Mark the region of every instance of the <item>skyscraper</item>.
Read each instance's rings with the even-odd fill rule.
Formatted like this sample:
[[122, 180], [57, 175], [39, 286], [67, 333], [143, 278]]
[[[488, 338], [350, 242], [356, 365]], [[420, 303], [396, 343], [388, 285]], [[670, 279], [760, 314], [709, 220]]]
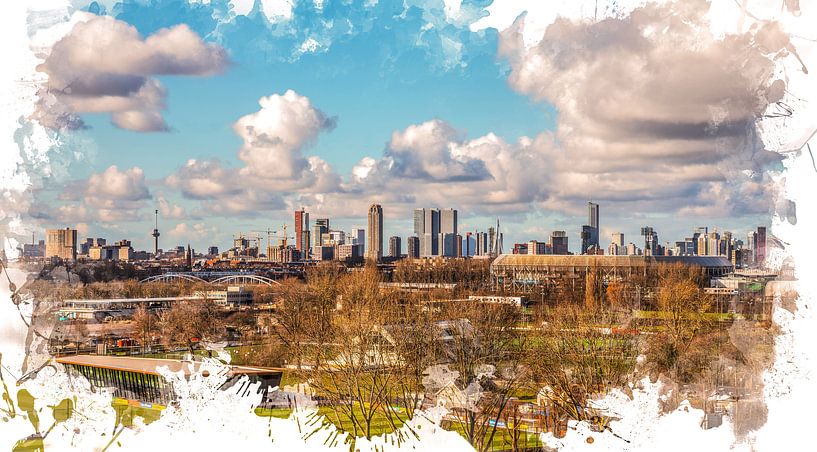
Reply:
[[378, 204], [372, 204], [369, 209], [368, 214], [367, 232], [368, 240], [366, 252], [367, 258], [376, 261], [380, 261], [383, 254], [383, 214], [382, 207]]
[[587, 254], [588, 249], [593, 246], [592, 239], [593, 234], [592, 231], [592, 227], [589, 225], [583, 225], [580, 233], [581, 243], [581, 247], [580, 254]]
[[484, 232], [476, 232], [476, 242], [475, 246], [474, 255], [479, 256], [488, 255], [488, 235]]
[[588, 222], [590, 229], [589, 246], [595, 245], [597, 248], [599, 245], [599, 205], [595, 203], [588, 202]]
[[402, 252], [401, 247], [401, 238], [398, 236], [391, 236], [389, 239], [389, 257], [395, 258], [399, 258]]
[[644, 236], [645, 243], [644, 252], [644, 256], [653, 256], [658, 255], [658, 235], [652, 227], [646, 226], [641, 228], [641, 235]]
[[408, 258], [420, 258], [420, 239], [416, 236], [411, 236], [407, 238], [407, 252]]
[[[425, 257], [440, 255], [440, 209], [435, 209], [419, 208], [414, 210], [414, 232], [420, 241], [420, 256]], [[454, 216], [454, 221], [456, 221], [456, 216]], [[449, 215], [448, 220], [452, 219]]]
[[753, 265], [755, 261], [755, 252], [757, 244], [757, 233], [754, 231], [750, 231], [747, 235], [747, 239], [746, 248], [748, 249], [746, 261], [747, 265]]
[[365, 229], [359, 228], [352, 228], [349, 239], [351, 244], [359, 244], [362, 248], [365, 243]]
[[758, 226], [757, 230], [756, 239], [755, 253], [756, 257], [755, 262], [757, 266], [764, 266], [766, 257], [766, 244], [767, 246], [766, 227], [764, 226]]
[[716, 256], [720, 255], [720, 242], [721, 240], [720, 235], [717, 231], [713, 231], [708, 234], [707, 241], [707, 249], [706, 256]]
[[305, 256], [304, 250], [309, 248], [309, 215], [302, 207], [299, 211], [295, 211], [294, 215], [295, 229], [296, 249], [300, 252], [301, 256]]
[[439, 211], [440, 220], [438, 240], [438, 255], [449, 257], [456, 257], [457, 214], [457, 210], [450, 208]]
[[495, 232], [493, 240], [491, 245], [492, 249], [491, 256], [495, 257], [503, 253], [503, 234], [501, 230], [500, 221], [497, 217]]
[[568, 239], [567, 235], [565, 231], [553, 231], [550, 236], [550, 243], [553, 255], [566, 255], [569, 253], [568, 248]]
[[45, 258], [58, 257], [64, 260], [76, 260], [77, 236], [77, 230], [69, 228], [63, 229], [50, 229], [46, 231]]
[[329, 233], [329, 218], [317, 218], [312, 228], [312, 238], [313, 246], [321, 246], [323, 243], [323, 235]]

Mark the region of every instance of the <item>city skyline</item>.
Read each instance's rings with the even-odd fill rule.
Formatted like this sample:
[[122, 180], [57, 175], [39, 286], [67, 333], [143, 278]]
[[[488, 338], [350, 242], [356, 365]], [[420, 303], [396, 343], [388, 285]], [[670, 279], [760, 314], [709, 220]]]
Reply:
[[[587, 199], [605, 205], [599, 236], [608, 236], [612, 224], [632, 237], [647, 223], [671, 237], [682, 235], [675, 218], [742, 231], [767, 221], [773, 185], [765, 169], [776, 163], [752, 140], [742, 141], [727, 128], [698, 127], [708, 121], [710, 106], [724, 102], [723, 94], [710, 93], [710, 97], [655, 98], [591, 69], [592, 55], [561, 67], [547, 46], [535, 46], [552, 20], [533, 13], [523, 20], [538, 25], [519, 29], [510, 16], [491, 17], [486, 6], [458, 5], [437, 16], [432, 5], [371, 5], [361, 10], [345, 5], [330, 9], [303, 6], [289, 11], [286, 21], [268, 11], [237, 8], [234, 13], [247, 19], [224, 28], [212, 22], [190, 21], [190, 15], [216, 13], [212, 4], [183, 5], [173, 12], [144, 8], [135, 16], [98, 5], [92, 12], [75, 11], [72, 26], [55, 34], [51, 52], [40, 67], [64, 111], [62, 117], [41, 112], [40, 123], [74, 142], [78, 152], [64, 163], [66, 170], [32, 182], [36, 188], [28, 214], [40, 228], [69, 223], [92, 235], [133, 237], [135, 246], [148, 250], [143, 231], [154, 210], [160, 210], [163, 240], [189, 239], [200, 248], [210, 239], [227, 244], [236, 230], [274, 229], [300, 207], [332, 219], [345, 229], [364, 226], [359, 217], [371, 203], [382, 204], [389, 225], [383, 234], [406, 237], [411, 229], [409, 213], [415, 206], [456, 205], [463, 230], [474, 231], [501, 216], [507, 244], [547, 235], [552, 230], [575, 231]], [[704, 21], [706, 6], [695, 5], [689, 26], [663, 23], [667, 6], [642, 5], [638, 21], [625, 22], [608, 15], [622, 27], [608, 30], [593, 22], [576, 22], [563, 44], [590, 45], [579, 37], [599, 34], [621, 46], [600, 54], [623, 80], [638, 75], [625, 62], [641, 53], [625, 37], [659, 28], [667, 39], [648, 40], [657, 66], [686, 65], [664, 47], [676, 37], [697, 33], [692, 24]], [[134, 97], [130, 90], [119, 94], [134, 110], [105, 103], [105, 94], [89, 87], [82, 103], [59, 85], [76, 74], [121, 88], [126, 80], [151, 88], [153, 96]], [[95, 33], [105, 33], [114, 45], [88, 51], [102, 59], [122, 58], [131, 72], [115, 76], [101, 71], [100, 61], [64, 59]], [[755, 115], [753, 85], [734, 89], [734, 121], [751, 133]], [[607, 110], [587, 111], [564, 99], [574, 98], [593, 105], [586, 94], [602, 86], [623, 96], [608, 98]], [[310, 23], [339, 17], [358, 25], [350, 35], [331, 29], [309, 36]], [[168, 30], [197, 53], [193, 60], [172, 50], [162, 53], [145, 43], [160, 45]], [[730, 50], [725, 43], [701, 35], [704, 68]], [[287, 38], [265, 36], [259, 44], [254, 33], [271, 20], [292, 34]], [[691, 92], [684, 80], [650, 78], [664, 92]], [[709, 74], [713, 83], [732, 80], [733, 66]], [[424, 45], [407, 47], [384, 38], [395, 35]], [[636, 103], [642, 116], [616, 117]], [[527, 70], [531, 61], [540, 61], [543, 69], [534, 75]], [[650, 136], [649, 152], [643, 148], [644, 136]], [[335, 74], [331, 84], [320, 74]]]
[[[495, 226], [490, 224], [486, 227], [467, 230], [458, 227], [458, 216], [457, 209], [450, 208], [440, 209], [416, 208], [412, 210], [412, 220], [414, 229], [405, 235], [398, 235], [387, 233], [389, 229], [385, 227], [389, 222], [384, 221], [383, 210], [379, 204], [373, 204], [368, 210], [365, 229], [356, 227], [338, 227], [338, 223], [329, 218], [315, 218], [315, 224], [309, 224], [310, 213], [303, 208], [294, 211], [294, 231], [296, 235], [288, 238], [297, 240], [290, 241], [290, 246], [302, 253], [297, 241], [299, 220], [302, 225], [311, 231], [304, 230], [302, 236], [312, 247], [320, 243], [331, 234], [334, 242], [334, 234], [339, 233], [341, 237], [349, 238], [344, 242], [364, 245], [364, 257], [371, 258], [368, 251], [370, 246], [369, 238], [371, 234], [363, 234], [367, 230], [372, 230], [372, 217], [379, 230], [380, 247], [378, 259], [389, 255], [390, 240], [395, 237], [408, 244], [411, 237], [417, 237], [418, 218], [428, 219], [436, 224], [437, 250], [431, 254], [433, 248], [429, 247], [429, 252], [423, 255], [423, 239], [419, 237], [419, 257], [427, 257], [436, 255], [454, 257], [456, 253], [456, 244], [452, 243], [453, 248], [446, 255], [440, 245], [442, 239], [447, 232], [463, 240], [468, 240], [466, 233], [472, 233], [472, 246], [476, 246], [476, 242], [479, 233], [485, 234], [487, 248], [488, 235]], [[630, 245], [635, 245], [635, 249], [642, 251], [646, 249], [644, 230], [650, 231], [649, 234], [656, 235], [659, 240], [653, 244], [658, 248], [671, 249], [679, 242], [689, 239], [689, 235], [698, 235], [697, 231], [701, 232], [701, 239], [708, 238], [709, 234], [728, 234], [729, 239], [739, 241], [746, 247], [754, 233], [756, 241], [759, 230], [767, 231], [768, 227], [764, 225], [757, 225], [751, 230], [730, 230], [713, 224], [711, 228], [700, 226], [688, 226], [686, 232], [678, 236], [659, 235], [661, 231], [650, 226], [639, 227], [641, 235], [625, 234], [613, 225], [608, 227], [601, 227], [600, 231], [616, 230], [612, 233], [597, 233], [596, 237], [600, 250], [605, 254], [611, 254], [610, 245], [623, 239], [623, 255]], [[564, 237], [568, 240], [567, 251], [576, 254], [582, 254], [581, 248], [583, 229], [577, 231], [553, 229], [544, 236], [533, 236], [529, 235], [522, 241], [506, 241], [505, 253], [513, 253], [514, 244], [532, 242], [551, 243], [554, 239], [551, 235], [564, 233]], [[598, 203], [588, 202], [587, 222], [595, 224], [597, 228], [604, 224], [600, 217], [600, 207]], [[223, 243], [201, 242], [201, 244], [194, 244], [193, 248], [202, 250], [214, 247], [224, 250]], [[238, 231], [230, 238], [230, 242], [234, 242], [238, 236], [243, 237], [262, 239], [257, 229], [254, 234]], [[165, 247], [158, 247], [165, 251], [182, 246], [189, 245], [193, 242], [188, 241], [184, 243], [170, 243]], [[74, 241], [78, 243], [100, 236], [77, 234]], [[151, 247], [155, 244], [157, 229], [153, 229], [151, 236]], [[462, 254], [466, 254], [466, 245], [461, 242]], [[123, 239], [130, 246], [132, 238]], [[443, 231], [444, 218], [447, 218], [445, 231]], [[503, 226], [503, 236], [507, 234], [507, 229]], [[149, 252], [152, 248], [143, 248]], [[376, 210], [373, 218], [372, 209]], [[32, 240], [37, 239], [34, 233]], [[708, 247], [708, 241], [703, 246]], [[587, 224], [580, 228], [587, 228]], [[471, 249], [472, 254], [476, 249]], [[704, 255], [709, 253], [704, 250]], [[430, 232], [427, 238], [431, 238]], [[751, 238], [746, 240], [747, 235]], [[320, 235], [316, 234], [320, 230]], [[267, 230], [271, 232], [280, 232]]]

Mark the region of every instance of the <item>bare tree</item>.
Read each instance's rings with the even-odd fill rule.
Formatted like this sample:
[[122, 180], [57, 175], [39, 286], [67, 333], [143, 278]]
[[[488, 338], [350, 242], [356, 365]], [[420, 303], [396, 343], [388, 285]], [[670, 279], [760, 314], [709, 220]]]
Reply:
[[160, 331], [160, 324], [158, 316], [143, 305], [140, 305], [135, 311], [133, 315], [133, 323], [136, 336], [141, 339], [142, 345], [143, 347], [148, 346], [152, 343], [154, 335]]
[[647, 350], [648, 363], [653, 371], [666, 373], [675, 381], [690, 381], [705, 368], [700, 358], [694, 359], [700, 350], [701, 340], [699, 336], [705, 333], [710, 323], [705, 315], [712, 303], [711, 297], [704, 292], [699, 281], [700, 268], [682, 265], [664, 265], [659, 268], [657, 277], [658, 285], [655, 303], [662, 328], [659, 333], [650, 337]]
[[636, 341], [631, 335], [612, 333], [619, 321], [613, 312], [602, 308], [591, 310], [566, 304], [551, 310], [546, 323], [535, 331], [531, 346], [528, 350], [527, 364], [530, 374], [530, 380], [541, 392], [555, 410], [560, 419], [590, 420], [597, 423], [604, 421], [587, 403], [591, 398], [602, 396], [614, 388], [624, 387], [633, 371], [638, 350]]
[[[509, 404], [524, 380], [525, 371], [522, 361], [522, 354], [526, 344], [526, 335], [517, 326], [521, 313], [517, 307], [504, 304], [486, 304], [466, 301], [449, 303], [443, 315], [449, 320], [443, 323], [446, 339], [441, 346], [447, 362], [446, 366], [456, 377], [450, 384], [447, 390], [455, 396], [447, 398], [451, 401], [453, 422], [474, 447], [482, 451], [488, 450], [501, 427], [501, 421], [506, 415]], [[444, 393], [446, 388], [439, 388]]]
[[198, 340], [209, 340], [213, 341], [220, 340], [224, 334], [224, 325], [219, 307], [212, 300], [190, 301], [185, 300], [175, 302], [172, 308], [162, 313], [159, 317], [162, 335], [166, 343], [171, 344], [184, 343], [192, 354]]

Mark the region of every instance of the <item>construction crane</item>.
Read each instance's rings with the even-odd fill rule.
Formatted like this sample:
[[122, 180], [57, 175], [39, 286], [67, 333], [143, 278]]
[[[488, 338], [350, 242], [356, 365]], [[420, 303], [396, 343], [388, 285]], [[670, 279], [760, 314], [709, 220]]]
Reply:
[[[296, 237], [288, 236], [287, 233], [287, 226], [285, 223], [282, 227], [282, 231], [267, 229], [265, 230], [256, 230], [251, 232], [263, 233], [267, 233], [267, 248], [270, 248], [271, 244], [271, 239], [273, 236], [273, 234], [278, 234], [280, 235], [274, 235], [275, 238], [283, 239], [283, 246], [286, 247], [288, 239], [293, 239]], [[282, 235], [279, 234], [281, 232], [284, 234]]]

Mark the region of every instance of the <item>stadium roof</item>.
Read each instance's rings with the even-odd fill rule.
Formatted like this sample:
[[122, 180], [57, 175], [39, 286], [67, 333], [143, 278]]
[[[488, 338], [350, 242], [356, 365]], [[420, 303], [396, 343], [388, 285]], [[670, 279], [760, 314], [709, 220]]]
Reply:
[[628, 256], [614, 255], [541, 255], [519, 254], [502, 254], [493, 261], [492, 266], [499, 267], [528, 266], [547, 266], [588, 267], [596, 266], [607, 267], [642, 267], [656, 263], [680, 263], [709, 268], [732, 267], [732, 263], [724, 257], [720, 256], [640, 256], [632, 255]]

